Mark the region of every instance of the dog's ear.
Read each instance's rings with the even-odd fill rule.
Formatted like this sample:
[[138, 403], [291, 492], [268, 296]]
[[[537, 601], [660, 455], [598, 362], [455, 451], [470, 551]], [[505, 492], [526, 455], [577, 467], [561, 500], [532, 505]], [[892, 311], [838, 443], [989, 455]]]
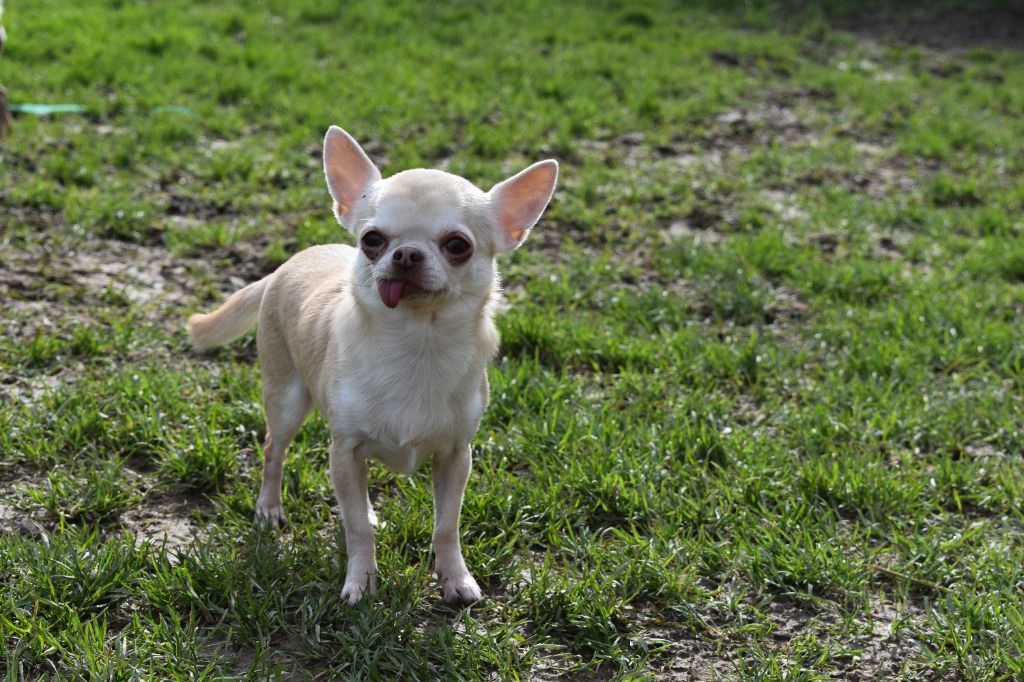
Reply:
[[381, 179], [380, 172], [353, 137], [338, 126], [331, 126], [325, 135], [323, 157], [325, 173], [329, 191], [334, 201], [334, 212], [342, 225], [351, 229], [352, 210], [359, 200], [365, 196], [373, 184]]
[[513, 250], [523, 243], [529, 231], [538, 220], [551, 199], [558, 175], [558, 163], [550, 159], [533, 164], [524, 170], [494, 186], [487, 195], [489, 199], [500, 229], [497, 241], [499, 251]]

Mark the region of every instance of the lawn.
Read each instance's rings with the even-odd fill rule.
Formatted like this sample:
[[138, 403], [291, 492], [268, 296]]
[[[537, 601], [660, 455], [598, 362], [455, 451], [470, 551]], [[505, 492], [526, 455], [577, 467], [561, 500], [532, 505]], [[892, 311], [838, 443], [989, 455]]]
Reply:
[[[1024, 678], [1024, 153], [1024, 56], [1005, 36], [1021, 36], [1021, 13], [1012, 1], [856, 11], [858, 3], [476, 2], [345, 2], [340, 8], [312, 0], [210, 3], [39, 0], [7, 3], [0, 79], [12, 103], [80, 104], [84, 113], [16, 116], [14, 133], [0, 144], [0, 674], [9, 679], [302, 679], [1007, 680]], [[252, 524], [263, 430], [253, 334], [209, 356], [188, 349], [183, 321], [312, 244], [350, 240], [331, 216], [319, 150], [328, 125], [338, 123], [358, 138], [386, 175], [415, 166], [441, 167], [486, 187], [537, 159], [558, 158], [562, 172], [553, 203], [525, 245], [501, 263], [511, 308], [499, 320], [503, 349], [490, 372], [492, 401], [473, 446], [475, 461], [463, 509], [463, 546], [486, 600], [464, 611], [445, 609], [432, 567], [430, 470], [405, 478], [371, 466], [382, 591], [353, 609], [343, 604], [344, 542], [326, 469], [328, 435], [322, 418], [311, 419], [295, 441], [284, 478], [288, 528], [263, 531]]]

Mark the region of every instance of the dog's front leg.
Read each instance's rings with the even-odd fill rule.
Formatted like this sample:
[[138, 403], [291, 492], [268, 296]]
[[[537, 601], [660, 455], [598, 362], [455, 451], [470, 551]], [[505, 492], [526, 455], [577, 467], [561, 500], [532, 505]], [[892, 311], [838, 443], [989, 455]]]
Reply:
[[367, 468], [365, 460], [356, 456], [352, 444], [336, 437], [332, 440], [330, 452], [330, 475], [339, 505], [345, 532], [347, 559], [346, 577], [341, 595], [351, 605], [355, 605], [365, 593], [374, 594], [377, 588], [377, 568], [375, 553], [373, 528], [370, 523], [367, 490]]
[[467, 445], [446, 456], [435, 456], [432, 467], [434, 493], [435, 519], [433, 539], [436, 559], [436, 573], [443, 587], [444, 601], [452, 605], [468, 605], [480, 600], [482, 595], [479, 587], [467, 568], [462, 554], [459, 533], [459, 518], [465, 487], [469, 476], [472, 460], [471, 447]]

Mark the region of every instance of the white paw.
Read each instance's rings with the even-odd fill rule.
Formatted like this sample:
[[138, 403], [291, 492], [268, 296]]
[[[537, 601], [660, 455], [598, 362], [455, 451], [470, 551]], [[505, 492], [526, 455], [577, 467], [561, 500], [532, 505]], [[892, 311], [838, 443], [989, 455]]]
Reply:
[[468, 572], [464, 571], [461, 574], [457, 573], [451, 577], [446, 577], [439, 573], [439, 578], [443, 587], [443, 601], [450, 606], [461, 607], [468, 606], [482, 599], [482, 593], [475, 579]]
[[368, 507], [368, 522], [372, 528], [379, 528], [379, 523], [378, 518], [372, 506]]
[[362, 574], [357, 578], [347, 577], [341, 593], [341, 598], [346, 601], [350, 607], [354, 606], [367, 594], [372, 595], [376, 593], [377, 589], [377, 580], [375, 574]]
[[257, 502], [254, 521], [258, 525], [266, 527], [277, 528], [285, 526], [287, 522], [287, 518], [280, 502], [272, 503]]

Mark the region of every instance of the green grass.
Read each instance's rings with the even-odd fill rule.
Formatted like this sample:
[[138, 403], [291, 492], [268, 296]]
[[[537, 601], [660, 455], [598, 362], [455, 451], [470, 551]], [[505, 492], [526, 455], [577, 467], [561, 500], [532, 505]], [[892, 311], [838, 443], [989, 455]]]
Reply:
[[[666, 679], [813, 680], [838, 678], [1008, 680], [1024, 677], [1023, 330], [1024, 56], [982, 45], [951, 52], [865, 41], [829, 27], [827, 11], [851, 12], [851, 3], [833, 2], [794, 15], [769, 2], [729, 10], [669, 3], [347, 3], [337, 9], [306, 1], [237, 4], [50, 2], [8, 6], [0, 79], [13, 102], [82, 103], [87, 114], [17, 118], [14, 134], [0, 145], [0, 484], [0, 628], [5, 679], [262, 679], [278, 675], [330, 679]], [[418, 165], [447, 167], [485, 187], [532, 160], [553, 156], [563, 163], [555, 200], [525, 246], [502, 264], [512, 308], [501, 317], [502, 353], [490, 372], [492, 401], [474, 444], [475, 462], [463, 511], [465, 557], [487, 598], [469, 611], [446, 610], [430, 568], [431, 496], [428, 470], [403, 478], [371, 466], [371, 493], [379, 514], [380, 595], [351, 610], [340, 602], [345, 548], [326, 471], [328, 433], [319, 416], [298, 434], [284, 478], [288, 530], [274, 533], [252, 527], [263, 427], [253, 336], [207, 357], [188, 351], [182, 320], [309, 245], [349, 239], [331, 219], [318, 150], [332, 122], [354, 133], [387, 174]]]

